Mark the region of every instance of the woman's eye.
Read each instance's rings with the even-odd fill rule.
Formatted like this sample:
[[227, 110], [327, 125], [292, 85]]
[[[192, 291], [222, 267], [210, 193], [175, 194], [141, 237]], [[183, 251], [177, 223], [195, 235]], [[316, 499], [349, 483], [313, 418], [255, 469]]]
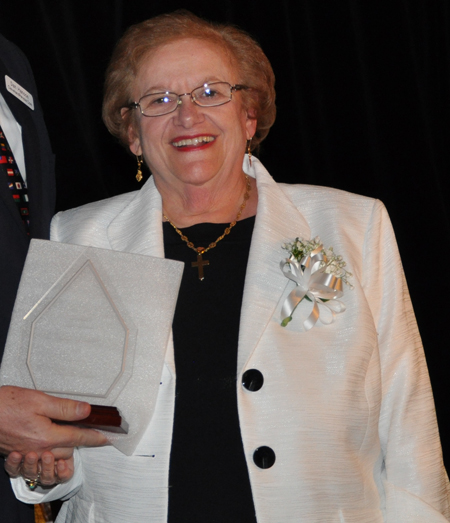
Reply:
[[166, 96], [162, 96], [164, 97], [160, 97], [156, 98], [151, 102], [153, 105], [164, 104], [170, 103], [172, 101], [170, 97]]
[[203, 93], [203, 96], [209, 98], [217, 96], [219, 94], [218, 91], [217, 91], [213, 89], [205, 89]]

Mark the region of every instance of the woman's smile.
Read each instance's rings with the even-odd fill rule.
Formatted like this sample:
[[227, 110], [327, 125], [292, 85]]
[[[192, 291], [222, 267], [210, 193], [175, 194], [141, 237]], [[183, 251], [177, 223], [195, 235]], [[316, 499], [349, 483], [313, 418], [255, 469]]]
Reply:
[[203, 149], [209, 147], [215, 141], [216, 137], [211, 135], [195, 135], [197, 136], [186, 137], [182, 136], [177, 138], [172, 141], [172, 145], [182, 152], [185, 152], [193, 150]]

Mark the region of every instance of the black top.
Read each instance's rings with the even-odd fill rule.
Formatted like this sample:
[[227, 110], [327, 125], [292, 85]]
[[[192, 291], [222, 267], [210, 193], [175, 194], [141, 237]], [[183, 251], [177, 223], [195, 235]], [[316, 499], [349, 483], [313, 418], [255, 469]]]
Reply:
[[[165, 258], [186, 262], [173, 324], [176, 376], [176, 392], [174, 426], [169, 477], [169, 523], [184, 523], [207, 521], [211, 523], [256, 523], [255, 513], [239, 425], [236, 391], [237, 355], [240, 315], [245, 276], [254, 221], [253, 217], [237, 223], [228, 236], [202, 257], [211, 264], [204, 267], [205, 280], [199, 281], [198, 268], [192, 268], [191, 263], [196, 261], [196, 253], [190, 249], [168, 222], [164, 223]], [[196, 247], [205, 247], [221, 235], [228, 224], [197, 224], [182, 231]]]

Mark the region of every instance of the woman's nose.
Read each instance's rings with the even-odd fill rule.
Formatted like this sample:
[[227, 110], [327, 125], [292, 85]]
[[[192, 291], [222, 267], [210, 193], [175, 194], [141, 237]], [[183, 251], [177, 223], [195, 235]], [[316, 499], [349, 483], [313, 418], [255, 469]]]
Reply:
[[177, 109], [175, 113], [175, 116], [181, 125], [185, 127], [191, 127], [197, 123], [203, 120], [203, 114], [201, 108], [192, 101], [190, 94], [184, 94], [180, 96], [180, 101]]

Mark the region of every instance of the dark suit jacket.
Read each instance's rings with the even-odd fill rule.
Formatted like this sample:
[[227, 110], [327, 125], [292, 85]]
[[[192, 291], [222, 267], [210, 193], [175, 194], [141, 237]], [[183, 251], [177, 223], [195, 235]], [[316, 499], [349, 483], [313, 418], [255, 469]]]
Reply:
[[[54, 211], [55, 202], [54, 159], [38, 98], [32, 71], [26, 58], [17, 47], [0, 35], [0, 90], [15, 118], [22, 127], [22, 136], [25, 155], [26, 175], [29, 195], [30, 223], [30, 237], [48, 239], [50, 221]], [[0, 183], [0, 358], [2, 357], [11, 315], [22, 270], [28, 248], [29, 238], [26, 234], [16, 205], [5, 183]], [[0, 522], [11, 523], [34, 522], [33, 508], [16, 501], [10, 487], [8, 477], [0, 467]], [[32, 94], [34, 101], [34, 111], [6, 90], [5, 75], [7, 75]]]

